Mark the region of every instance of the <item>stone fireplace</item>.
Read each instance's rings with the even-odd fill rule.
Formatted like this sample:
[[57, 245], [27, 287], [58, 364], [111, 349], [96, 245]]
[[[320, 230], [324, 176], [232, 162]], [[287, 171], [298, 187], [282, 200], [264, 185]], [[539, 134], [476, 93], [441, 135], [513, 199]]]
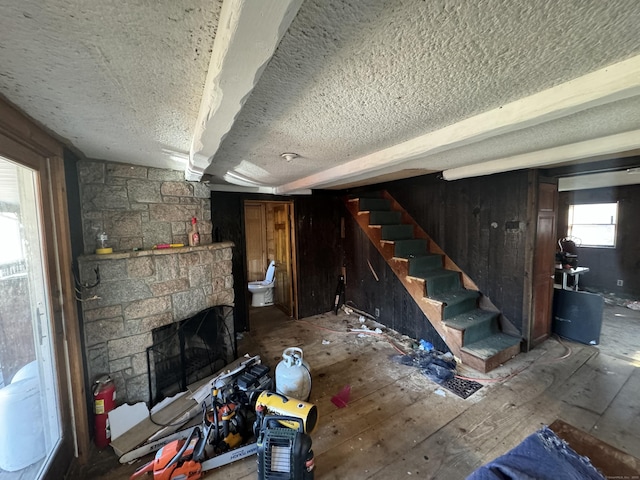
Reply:
[[[108, 373], [115, 380], [119, 402], [150, 401], [146, 349], [153, 344], [153, 329], [179, 322], [213, 306], [233, 305], [232, 242], [222, 242], [202, 246], [134, 251], [104, 255], [85, 255], [78, 258], [80, 291], [83, 315], [85, 344], [89, 382], [102, 374]], [[228, 361], [232, 360], [233, 349], [229, 342], [234, 342], [233, 314], [225, 316], [225, 335], [221, 336], [223, 353]]]

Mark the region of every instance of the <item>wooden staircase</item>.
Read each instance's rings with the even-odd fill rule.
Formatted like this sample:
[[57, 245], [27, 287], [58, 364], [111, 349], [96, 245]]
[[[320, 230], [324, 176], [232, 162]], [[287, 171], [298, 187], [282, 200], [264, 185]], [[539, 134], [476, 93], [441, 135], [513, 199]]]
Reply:
[[520, 338], [502, 333], [500, 326], [500, 311], [481, 293], [476, 285], [430, 238], [405, 210], [385, 191], [374, 197], [347, 198], [346, 203], [347, 208], [436, 330], [456, 357], [472, 368], [481, 372], [488, 372], [520, 353]]

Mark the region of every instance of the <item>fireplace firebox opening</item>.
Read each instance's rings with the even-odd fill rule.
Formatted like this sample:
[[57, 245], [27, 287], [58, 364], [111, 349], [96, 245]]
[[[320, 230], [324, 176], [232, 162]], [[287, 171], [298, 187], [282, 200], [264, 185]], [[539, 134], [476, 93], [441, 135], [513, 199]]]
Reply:
[[153, 344], [146, 350], [148, 369], [149, 397], [150, 407], [165, 398], [186, 390], [187, 386], [217, 372], [232, 360], [237, 358], [236, 343], [229, 329], [229, 322], [233, 322], [233, 306], [217, 305], [206, 309], [184, 320], [153, 329], [152, 334]]

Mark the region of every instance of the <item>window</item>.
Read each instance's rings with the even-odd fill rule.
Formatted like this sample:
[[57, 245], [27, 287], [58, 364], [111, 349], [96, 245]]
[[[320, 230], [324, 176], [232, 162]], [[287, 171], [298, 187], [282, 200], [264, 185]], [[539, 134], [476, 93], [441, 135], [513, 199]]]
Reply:
[[603, 203], [601, 204], [590, 204], [570, 205], [569, 209], [568, 228], [568, 235], [578, 240], [576, 242], [579, 246], [588, 247], [615, 247], [617, 219], [618, 203]]

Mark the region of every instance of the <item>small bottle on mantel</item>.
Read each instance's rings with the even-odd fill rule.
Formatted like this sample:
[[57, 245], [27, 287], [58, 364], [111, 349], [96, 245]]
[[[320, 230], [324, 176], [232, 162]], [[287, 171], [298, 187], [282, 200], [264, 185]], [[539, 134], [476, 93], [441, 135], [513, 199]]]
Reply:
[[192, 228], [190, 232], [189, 231], [188, 240], [189, 246], [198, 246], [200, 243], [200, 238], [197, 225], [197, 220], [194, 216], [191, 220]]

